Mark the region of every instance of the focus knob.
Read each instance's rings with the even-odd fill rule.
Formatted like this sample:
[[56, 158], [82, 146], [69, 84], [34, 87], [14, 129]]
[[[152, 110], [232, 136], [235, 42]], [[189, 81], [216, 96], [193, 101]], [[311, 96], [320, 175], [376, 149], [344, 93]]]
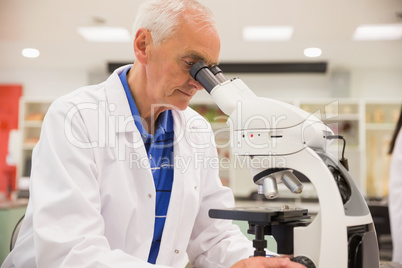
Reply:
[[305, 256], [297, 256], [290, 259], [290, 260], [294, 262], [299, 263], [303, 265], [307, 268], [316, 268], [316, 267], [312, 260]]

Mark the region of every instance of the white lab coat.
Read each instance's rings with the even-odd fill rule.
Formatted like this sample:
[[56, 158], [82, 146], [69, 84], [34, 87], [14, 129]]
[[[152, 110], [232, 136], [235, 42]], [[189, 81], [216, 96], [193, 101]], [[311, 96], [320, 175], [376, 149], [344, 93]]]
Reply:
[[[31, 194], [24, 222], [15, 248], [6, 259], [2, 267], [45, 267], [148, 267], [147, 260], [153, 236], [155, 211], [155, 188], [144, 145], [133, 120], [126, 96], [118, 75], [123, 68], [116, 70], [103, 84], [82, 88], [57, 100], [51, 105], [44, 121], [39, 143], [34, 149], [31, 179]], [[252, 255], [252, 245], [230, 221], [210, 219], [208, 215], [209, 208], [234, 207], [233, 195], [229, 189], [222, 186], [218, 177], [217, 154], [210, 125], [199, 115], [189, 108], [184, 111], [173, 111], [175, 139], [174, 152], [175, 157], [174, 178], [171, 198], [156, 267], [182, 267], [187, 255], [195, 267], [229, 267], [237, 261]]]
[[393, 246], [393, 261], [402, 263], [402, 130], [400, 130], [395, 143], [393, 152], [392, 156], [390, 172], [389, 185], [389, 207], [391, 227], [392, 238]]

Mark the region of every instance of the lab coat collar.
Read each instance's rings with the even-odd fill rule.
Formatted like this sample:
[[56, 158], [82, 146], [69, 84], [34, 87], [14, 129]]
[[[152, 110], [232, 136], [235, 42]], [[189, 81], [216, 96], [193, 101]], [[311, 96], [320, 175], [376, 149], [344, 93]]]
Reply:
[[116, 125], [116, 133], [125, 132], [132, 132], [137, 129], [133, 118], [127, 98], [125, 93], [124, 88], [120, 80], [119, 75], [122, 71], [130, 65], [126, 65], [119, 68], [114, 71], [105, 82], [105, 88], [107, 100], [107, 106], [110, 112], [110, 116], [115, 118]]
[[[105, 87], [107, 99], [107, 103], [109, 111], [111, 116], [115, 118], [117, 125], [116, 132], [132, 132], [137, 129], [135, 124], [125, 92], [119, 76], [126, 68], [133, 65], [125, 65], [115, 70], [105, 82]], [[205, 123], [203, 124], [198, 120], [190, 120], [192, 115], [196, 114], [188, 111], [192, 108], [188, 108], [184, 111], [176, 110], [172, 110], [173, 119], [174, 119], [173, 129], [175, 133], [175, 137], [180, 137], [184, 135], [184, 131], [183, 126], [186, 128], [205, 128]], [[172, 130], [166, 127], [165, 131], [170, 131]], [[191, 125], [185, 124], [191, 121]]]

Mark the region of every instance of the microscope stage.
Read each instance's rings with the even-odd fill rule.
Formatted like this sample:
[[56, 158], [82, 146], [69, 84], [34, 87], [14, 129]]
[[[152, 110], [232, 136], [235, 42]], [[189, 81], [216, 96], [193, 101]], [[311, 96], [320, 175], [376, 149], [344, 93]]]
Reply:
[[266, 224], [289, 223], [306, 219], [310, 219], [307, 209], [293, 208], [283, 207], [285, 208], [278, 208], [256, 207], [252, 207], [248, 208], [242, 208], [220, 209], [211, 209], [209, 212], [209, 216], [212, 218], [223, 219], [236, 220], [247, 221], [251, 223], [266, 225]]

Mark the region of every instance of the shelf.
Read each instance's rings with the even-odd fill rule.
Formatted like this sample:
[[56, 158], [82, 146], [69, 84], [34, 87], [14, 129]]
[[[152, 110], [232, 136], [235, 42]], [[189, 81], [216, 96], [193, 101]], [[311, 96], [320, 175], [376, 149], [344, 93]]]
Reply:
[[357, 114], [327, 114], [325, 119], [323, 119], [323, 122], [327, 122], [342, 121], [356, 121], [360, 120], [360, 116]]
[[25, 177], [29, 177], [31, 165], [31, 159], [32, 151], [37, 143], [39, 139], [40, 134], [43, 123], [43, 119], [49, 107], [53, 100], [49, 98], [31, 97], [22, 97], [20, 101], [19, 124], [19, 128], [21, 132], [21, 153], [19, 163], [17, 166], [17, 178]]
[[26, 127], [34, 127], [41, 128], [43, 123], [43, 121], [39, 121], [38, 119], [38, 121], [30, 120], [25, 120], [24, 125]]
[[401, 103], [396, 101], [382, 102], [365, 102], [365, 141], [366, 149], [365, 162], [367, 186], [367, 196], [380, 199], [388, 195], [388, 185], [390, 161], [391, 157], [388, 153], [393, 132], [395, 131], [396, 123], [398, 120], [401, 109]]
[[366, 130], [388, 130], [393, 131], [395, 128], [395, 124], [393, 123], [367, 123], [366, 126]]

